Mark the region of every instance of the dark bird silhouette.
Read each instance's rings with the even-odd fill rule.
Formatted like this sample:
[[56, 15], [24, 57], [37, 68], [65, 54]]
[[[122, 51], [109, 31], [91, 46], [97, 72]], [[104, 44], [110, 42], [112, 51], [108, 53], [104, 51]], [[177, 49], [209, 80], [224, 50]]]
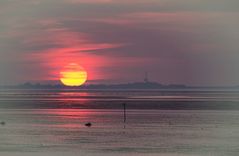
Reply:
[[85, 126], [90, 127], [93, 125], [89, 122], [85, 124]]

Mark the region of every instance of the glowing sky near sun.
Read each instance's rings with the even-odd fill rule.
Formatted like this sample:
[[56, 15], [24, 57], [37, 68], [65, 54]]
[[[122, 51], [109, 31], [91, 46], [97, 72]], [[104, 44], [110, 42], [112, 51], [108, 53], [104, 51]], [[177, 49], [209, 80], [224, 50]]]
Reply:
[[0, 1], [0, 85], [9, 84], [15, 84], [27, 82], [54, 83], [59, 83], [59, 71], [69, 63], [76, 63], [84, 67], [88, 74], [88, 83], [116, 83], [136, 81], [142, 81], [145, 71], [148, 71], [151, 80], [163, 83], [175, 83], [195, 85], [239, 85], [239, 48], [238, 42], [239, 38], [239, 7], [239, 1], [233, 0], [212, 0], [208, 1], [196, 0], [118, 0], [26, 0], [22, 1], [16, 0], [7, 1]]

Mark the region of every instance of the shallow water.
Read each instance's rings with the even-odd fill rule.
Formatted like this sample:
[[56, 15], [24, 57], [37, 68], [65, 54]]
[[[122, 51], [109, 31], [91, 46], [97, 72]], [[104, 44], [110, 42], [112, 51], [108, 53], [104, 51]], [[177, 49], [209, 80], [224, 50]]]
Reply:
[[26, 109], [30, 108], [33, 109], [40, 108], [38, 109], [63, 108], [69, 108], [92, 109], [122, 109], [122, 103], [127, 103], [127, 109], [168, 109], [170, 110], [175, 109], [187, 110], [185, 109], [198, 110], [239, 110], [239, 91], [172, 91], [150, 90], [71, 90], [67, 89], [57, 90], [24, 90], [20, 89], [12, 90], [14, 89], [6, 90], [0, 89], [0, 108], [21, 109], [25, 108]]
[[[239, 115], [238, 92], [203, 92], [199, 91], [195, 92], [163, 91], [88, 91], [66, 90], [50, 90], [46, 91], [40, 90], [5, 90], [0, 92], [0, 121], [4, 121], [6, 125], [0, 125], [0, 156], [47, 156], [52, 155], [73, 156], [77, 155], [92, 156], [118, 155], [129, 156], [142, 156], [146, 155], [155, 156], [237, 156], [239, 152]], [[127, 118], [126, 123], [123, 123], [123, 118], [122, 103], [127, 103]], [[91, 122], [93, 126], [89, 127], [84, 126], [86, 122]]]
[[[50, 155], [66, 153], [70, 156], [78, 154], [87, 155], [163, 155], [171, 156], [179, 155], [222, 156], [237, 156], [239, 151], [239, 111], [208, 111], [202, 110], [198, 111], [192, 110], [129, 110], [127, 113], [127, 121], [125, 125], [123, 122], [123, 116], [121, 111], [117, 110], [91, 110], [69, 109], [9, 109], [0, 111], [0, 118], [6, 122], [6, 125], [0, 127], [0, 155]], [[84, 125], [87, 121], [93, 124], [91, 128]]]

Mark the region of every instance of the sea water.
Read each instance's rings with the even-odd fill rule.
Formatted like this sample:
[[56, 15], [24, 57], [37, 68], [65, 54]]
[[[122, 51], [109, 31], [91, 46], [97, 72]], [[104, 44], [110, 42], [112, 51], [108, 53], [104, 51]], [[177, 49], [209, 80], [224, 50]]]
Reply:
[[[60, 90], [56, 91], [22, 90], [3, 90], [0, 96], [0, 121], [4, 121], [5, 124], [0, 125], [0, 156], [33, 156], [64, 155], [73, 156], [77, 155], [90, 156], [120, 155], [133, 156], [137, 155], [168, 156], [237, 156], [239, 152], [239, 123], [238, 96], [238, 92], [193, 92], [137, 91], [94, 91]], [[126, 103], [126, 121], [124, 124], [124, 119], [122, 103]], [[91, 128], [84, 125], [88, 122], [92, 123]]]

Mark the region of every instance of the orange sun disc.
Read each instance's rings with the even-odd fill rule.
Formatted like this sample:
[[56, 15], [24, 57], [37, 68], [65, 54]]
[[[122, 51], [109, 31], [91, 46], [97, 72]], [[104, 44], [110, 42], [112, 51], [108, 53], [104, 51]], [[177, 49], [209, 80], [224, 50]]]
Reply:
[[64, 67], [60, 73], [60, 81], [66, 86], [80, 86], [84, 84], [87, 80], [87, 74], [86, 70], [82, 67], [75, 63], [72, 63]]

